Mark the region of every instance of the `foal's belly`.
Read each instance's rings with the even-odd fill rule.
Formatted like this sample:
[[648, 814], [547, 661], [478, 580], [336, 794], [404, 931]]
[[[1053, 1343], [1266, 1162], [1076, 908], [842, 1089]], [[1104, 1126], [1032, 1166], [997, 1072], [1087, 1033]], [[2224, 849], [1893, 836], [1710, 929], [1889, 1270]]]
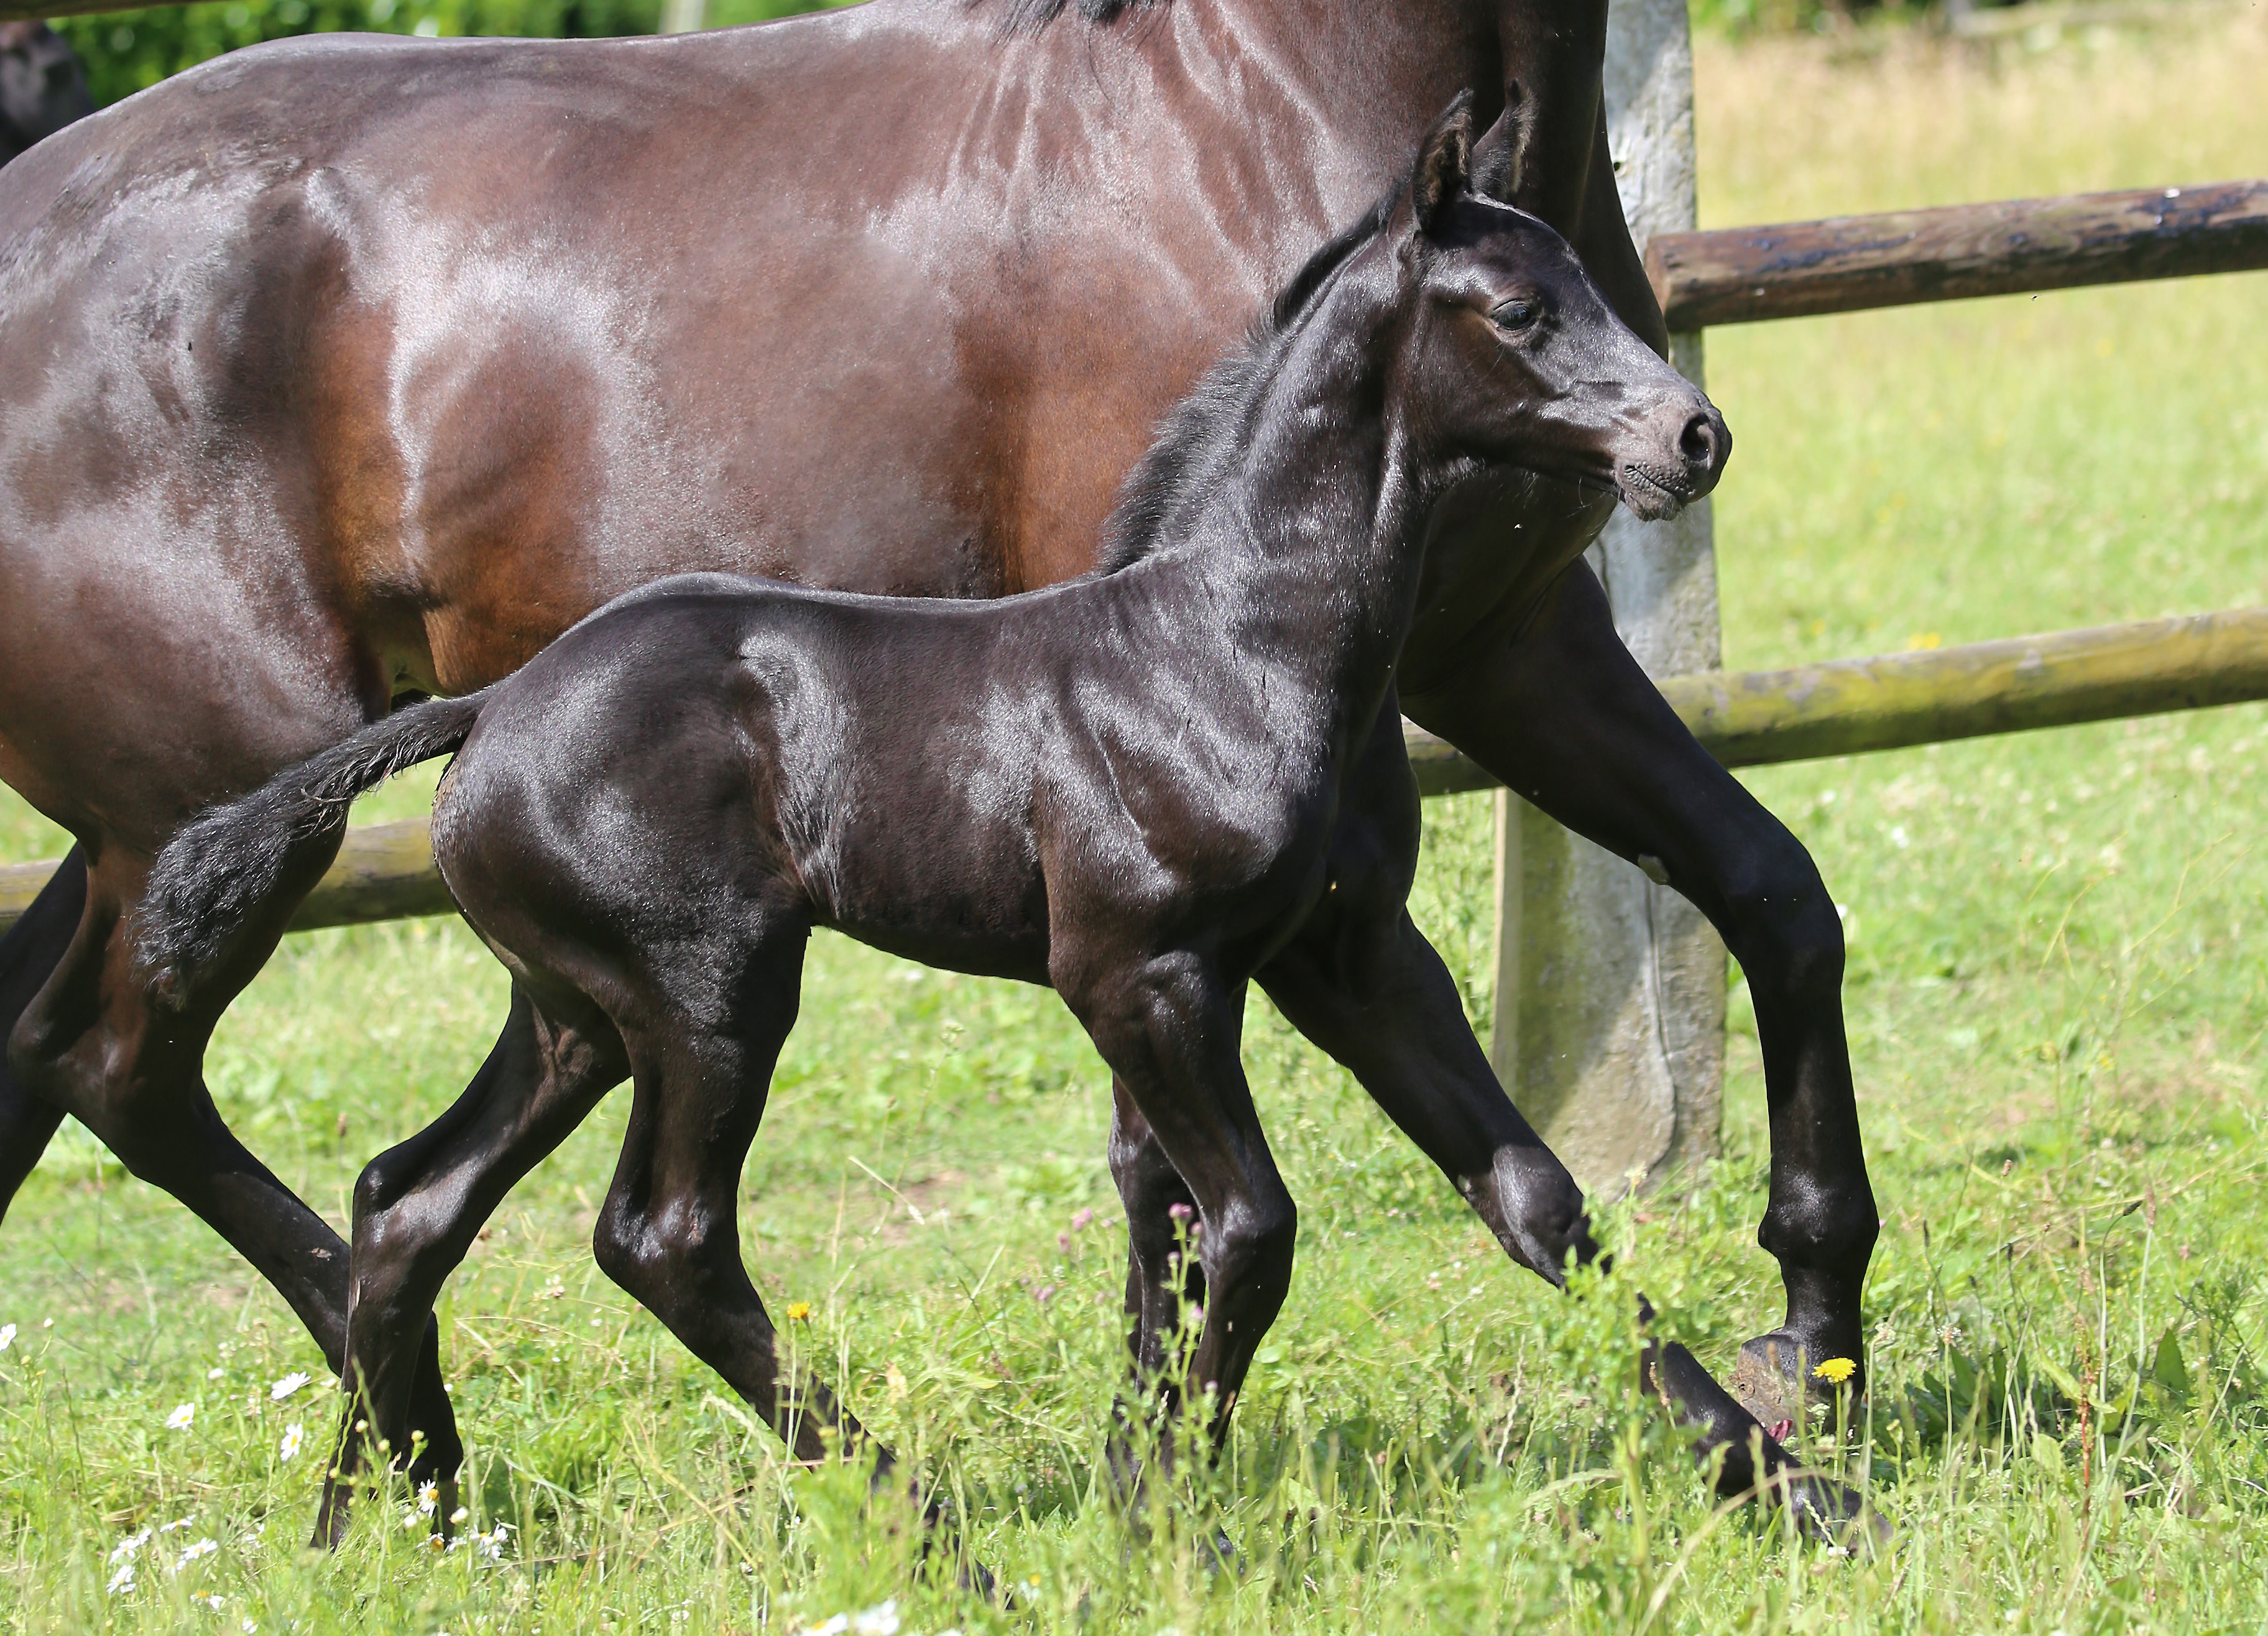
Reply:
[[1049, 940], [1044, 925], [1016, 935], [972, 930], [958, 934], [949, 928], [845, 925], [830, 927], [867, 946], [929, 967], [974, 976], [1008, 979], [1050, 987], [1049, 970]]

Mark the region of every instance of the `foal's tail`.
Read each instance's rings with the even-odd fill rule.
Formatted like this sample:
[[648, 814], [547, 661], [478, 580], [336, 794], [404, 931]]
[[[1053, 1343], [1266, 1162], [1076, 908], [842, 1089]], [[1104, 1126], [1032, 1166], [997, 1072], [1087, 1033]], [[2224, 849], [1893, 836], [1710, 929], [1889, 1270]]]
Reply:
[[406, 768], [456, 749], [465, 742], [484, 706], [489, 689], [460, 697], [431, 700], [407, 707], [276, 777], [252, 793], [207, 810], [178, 832], [157, 858], [135, 916], [134, 938], [156, 996], [181, 1005], [200, 973], [228, 956], [239, 932], [279, 891], [309, 870], [308, 854], [333, 841], [345, 827], [353, 798]]

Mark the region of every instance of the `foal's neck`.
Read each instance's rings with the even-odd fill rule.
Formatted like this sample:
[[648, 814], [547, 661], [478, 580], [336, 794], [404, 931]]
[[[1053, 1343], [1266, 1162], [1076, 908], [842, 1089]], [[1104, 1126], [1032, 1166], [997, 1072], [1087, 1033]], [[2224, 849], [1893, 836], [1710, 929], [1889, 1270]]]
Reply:
[[1358, 733], [1375, 720], [1413, 616], [1429, 499], [1410, 437], [1387, 390], [1402, 316], [1347, 268], [1282, 341], [1272, 368], [1253, 383], [1233, 442], [1219, 454], [1214, 480], [1191, 494], [1159, 568], [1201, 594], [1195, 622], [1224, 649], [1214, 656], [1223, 678], [1266, 674], [1270, 714], [1289, 727], [1291, 713], [1303, 711], [1318, 726]]

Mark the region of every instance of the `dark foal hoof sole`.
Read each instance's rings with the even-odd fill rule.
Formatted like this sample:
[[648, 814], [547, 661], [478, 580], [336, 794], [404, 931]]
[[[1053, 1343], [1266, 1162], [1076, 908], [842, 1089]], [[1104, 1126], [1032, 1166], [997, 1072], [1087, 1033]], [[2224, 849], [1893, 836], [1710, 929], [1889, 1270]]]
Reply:
[[1822, 1359], [1811, 1357], [1800, 1343], [1784, 1332], [1777, 1331], [1750, 1339], [1742, 1346], [1728, 1387], [1734, 1398], [1778, 1441], [1795, 1444], [1803, 1431], [1807, 1408], [1820, 1406], [1833, 1408], [1838, 1388], [1812, 1373]]

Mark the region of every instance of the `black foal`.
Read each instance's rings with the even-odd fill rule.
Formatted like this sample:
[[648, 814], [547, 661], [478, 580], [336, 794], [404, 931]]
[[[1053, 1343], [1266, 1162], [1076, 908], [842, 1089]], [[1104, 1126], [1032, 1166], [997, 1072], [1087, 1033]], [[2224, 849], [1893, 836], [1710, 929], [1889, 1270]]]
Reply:
[[[407, 1454], [416, 1351], [437, 1291], [502, 1196], [626, 1075], [636, 1087], [628, 1139], [595, 1233], [598, 1261], [809, 1458], [857, 1423], [816, 1389], [782, 1380], [774, 1332], [738, 1252], [735, 1190], [796, 1006], [806, 937], [822, 925], [927, 963], [1054, 986], [1115, 1073], [1114, 1169], [1135, 1228], [1128, 1298], [1145, 1365], [1160, 1364], [1180, 1293], [1166, 1205], [1186, 1198], [1199, 1212], [1203, 1322], [1189, 1361], [1219, 1437], [1291, 1276], [1296, 1212], [1271, 1158], [1238, 1058], [1243, 996], [1253, 980], [1410, 1130], [1518, 1261], [1554, 1282], [1592, 1249], [1579, 1189], [1497, 1086], [1444, 967], [1404, 911], [1418, 845], [1419, 806], [1399, 733], [1395, 674], [1435, 520], [1515, 466], [1612, 486], [1642, 515], [1664, 515], [1712, 487], [1729, 442], [1714, 409], [1615, 318], [1565, 244], [1538, 220], [1474, 193], [1463, 102], [1431, 132], [1410, 181], [1313, 258], [1246, 349], [1210, 374], [1129, 480], [1105, 572], [991, 603], [865, 598], [719, 575], [665, 579], [593, 614], [512, 677], [474, 696], [409, 708], [182, 831], [151, 877], [142, 940], [158, 988], [188, 992], [250, 907], [306, 870], [357, 792], [409, 763], [458, 749], [434, 808], [435, 859], [464, 913], [513, 973], [515, 1027], [444, 1118], [370, 1165], [356, 1190], [347, 1364], [377, 1438]], [[1764, 1474], [1749, 1462], [1756, 1426], [1680, 1348], [1653, 1355], [1656, 1376], [1742, 1487], [1785, 1463], [1767, 1438]], [[1806, 1507], [1844, 1514], [1840, 1492], [1797, 1485]]]

